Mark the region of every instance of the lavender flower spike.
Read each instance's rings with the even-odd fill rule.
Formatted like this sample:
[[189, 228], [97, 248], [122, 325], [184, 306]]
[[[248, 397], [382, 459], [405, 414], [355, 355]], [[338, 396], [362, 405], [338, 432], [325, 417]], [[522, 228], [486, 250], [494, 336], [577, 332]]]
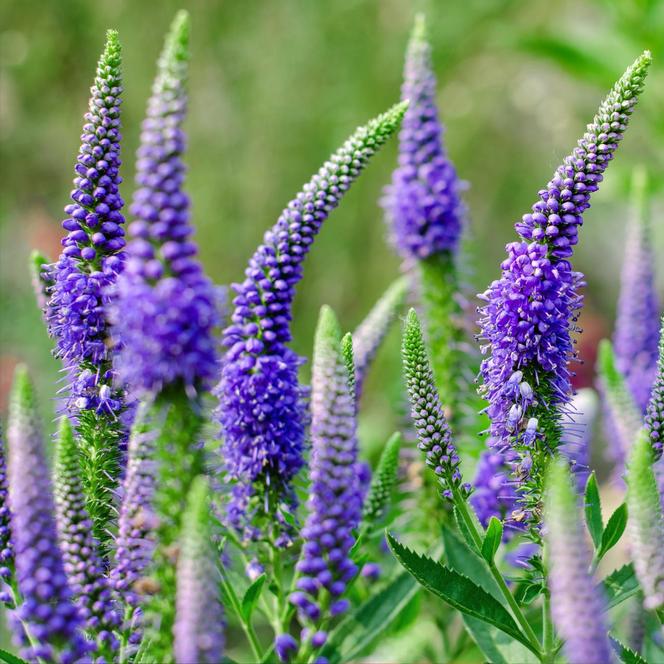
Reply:
[[61, 223], [68, 234], [63, 240], [64, 249], [57, 263], [42, 269], [42, 279], [48, 282], [49, 299], [45, 311], [49, 334], [56, 339], [55, 355], [63, 360], [69, 381], [66, 390], [66, 410], [75, 424], [79, 439], [82, 472], [88, 512], [93, 521], [94, 535], [107, 553], [109, 526], [115, 516], [113, 498], [121, 461], [121, 449], [126, 433], [120, 418], [124, 408], [124, 394], [116, 387], [112, 367], [112, 346], [105, 312], [109, 302], [109, 292], [122, 268], [124, 257], [123, 201], [118, 192], [122, 179], [119, 174], [120, 160], [121, 51], [116, 31], [109, 31], [104, 51], [100, 58], [83, 129], [72, 195], [73, 203], [64, 208], [69, 217]]
[[501, 264], [502, 274], [481, 297], [487, 302], [481, 310], [481, 335], [486, 341], [483, 351], [487, 356], [481, 364], [482, 394], [489, 402], [487, 412], [491, 421], [490, 431], [494, 447], [501, 451], [510, 448], [515, 454], [511, 464], [527, 523], [539, 509], [544, 469], [560, 438], [560, 415], [568, 406], [572, 395], [568, 362], [575, 356], [571, 336], [582, 301], [577, 289], [582, 285], [582, 275], [574, 272], [570, 261], [584, 210], [590, 206], [590, 194], [596, 190], [624, 132], [643, 85], [651, 57], [647, 50], [627, 70], [603, 102], [584, 136], [539, 194], [540, 199], [515, 227], [522, 240], [507, 245], [508, 258]]
[[209, 508], [209, 490], [206, 480], [199, 476], [192, 484], [184, 517], [177, 573], [176, 619], [174, 626], [174, 656], [177, 664], [214, 664], [222, 659], [224, 644], [224, 616], [218, 593], [218, 573], [215, 566], [215, 556], [211, 543], [211, 518]]
[[628, 486], [627, 499], [629, 518], [627, 526], [631, 545], [631, 553], [636, 573], [645, 596], [644, 606], [649, 609], [658, 609], [664, 607], [664, 517], [662, 511], [661, 499], [653, 469], [653, 457], [649, 437], [646, 431], [642, 430], [638, 435], [633, 445], [628, 464], [627, 482]]
[[625, 257], [623, 266], [614, 341], [617, 368], [626, 378], [627, 384], [640, 411], [645, 412], [656, 370], [658, 352], [659, 319], [660, 312], [655, 283], [653, 251], [649, 216], [646, 207], [646, 193], [647, 183], [645, 171], [641, 169], [634, 174], [634, 211], [627, 230]]
[[[645, 427], [649, 435], [653, 449], [654, 455], [656, 460], [661, 460], [664, 443], [664, 317], [662, 317], [661, 324], [659, 346], [659, 352], [656, 377], [653, 385], [649, 402], [647, 408], [645, 419]], [[661, 488], [664, 492], [664, 483]]]
[[303, 360], [286, 346], [291, 339], [290, 324], [291, 308], [296, 286], [303, 274], [302, 263], [323, 223], [376, 152], [396, 130], [407, 107], [405, 101], [357, 130], [317, 173], [282, 213], [274, 227], [265, 233], [263, 242], [250, 260], [244, 283], [233, 285], [236, 294], [230, 326], [224, 331], [224, 343], [227, 349], [220, 382], [215, 392], [220, 400], [219, 416], [225, 443], [223, 453], [229, 475], [236, 483], [228, 516], [229, 522], [248, 536], [264, 535], [286, 544], [285, 524], [279, 507], [291, 508], [296, 500], [290, 483], [303, 464], [304, 431], [306, 420], [302, 389], [298, 383], [297, 370]]
[[549, 571], [548, 582], [550, 592], [553, 622], [560, 636], [564, 641], [563, 649], [568, 664], [607, 664], [615, 661], [608, 636], [608, 629], [604, 621], [605, 604], [592, 577], [588, 572], [591, 560], [577, 505], [577, 497], [566, 462], [552, 462], [547, 474], [544, 514]]
[[5, 455], [5, 448], [2, 435], [2, 430], [0, 427], [0, 602], [9, 608], [13, 608], [14, 600], [12, 591], [14, 583], [14, 555], [11, 537], [11, 516], [9, 504]]
[[362, 489], [355, 470], [358, 456], [355, 405], [349, 374], [341, 349], [341, 334], [335, 315], [329, 307], [322, 307], [316, 331], [312, 380], [312, 431], [311, 484], [308, 505], [308, 518], [301, 534], [304, 540], [302, 557], [297, 566], [298, 575], [297, 590], [290, 597], [291, 602], [297, 607], [300, 621], [307, 629], [304, 647], [316, 650], [325, 643], [325, 632], [320, 629], [329, 619], [345, 611], [349, 600], [339, 599], [358, 570], [348, 554], [355, 540], [352, 533], [359, 523], [362, 511]]
[[18, 587], [23, 601], [16, 613], [23, 626], [16, 634], [19, 639], [29, 638], [21, 652], [24, 658], [31, 660], [39, 658], [47, 662], [57, 661], [66, 664], [75, 662], [86, 654], [88, 648], [80, 632], [81, 620], [73, 602], [57, 537], [52, 488], [44, 451], [42, 432], [36, 411], [36, 402], [33, 388], [25, 368], [18, 366], [11, 395], [8, 434], [8, 475], [12, 538], [15, 549], [15, 561]]
[[454, 167], [447, 157], [442, 143], [443, 127], [439, 120], [436, 102], [436, 81], [432, 70], [431, 49], [427, 41], [424, 16], [418, 15], [407, 52], [401, 99], [409, 99], [411, 103], [405, 115], [399, 138], [399, 167], [394, 171], [391, 185], [387, 187], [382, 203], [391, 226], [392, 239], [399, 253], [406, 259], [421, 260], [442, 252], [455, 253], [462, 230], [463, 206], [460, 200], [459, 183]]
[[65, 570], [87, 633], [97, 641], [99, 652], [112, 658], [119, 645], [115, 632], [120, 625], [120, 616], [111, 595], [111, 589], [99, 551], [99, 545], [92, 534], [91, 522], [86, 510], [81, 478], [77, 444], [69, 420], [64, 416], [60, 422], [54, 469], [54, 490], [56, 521]]
[[[150, 425], [146, 406], [142, 405], [138, 409], [129, 440], [127, 469], [122, 487], [115, 560], [115, 564], [110, 575], [114, 588], [125, 604], [136, 609], [139, 603], [137, 588], [152, 560], [155, 546], [154, 533], [156, 522], [152, 504], [155, 488], [157, 469], [155, 458], [156, 433]], [[128, 625], [133, 631], [137, 628], [132, 625]]]
[[82, 411], [89, 410], [99, 414], [118, 415], [122, 406], [121, 397], [114, 388], [110, 346], [107, 342], [109, 334], [104, 308], [108, 303], [107, 288], [113, 284], [122, 268], [124, 256], [123, 203], [118, 190], [122, 179], [119, 175], [120, 157], [121, 52], [117, 32], [109, 30], [106, 45], [99, 61], [88, 112], [86, 113], [72, 194], [73, 203], [64, 208], [69, 217], [61, 223], [68, 234], [63, 240], [64, 249], [58, 261], [49, 269], [49, 277], [53, 282], [46, 311], [49, 332], [56, 340], [55, 355], [63, 359], [70, 378], [67, 409], [75, 417]]
[[182, 127], [186, 113], [187, 99], [185, 87], [188, 67], [189, 16], [182, 10], [175, 17], [158, 64], [158, 71], [142, 128], [141, 143], [138, 153], [136, 180], [138, 187], [130, 210], [135, 219], [130, 225], [126, 267], [117, 284], [117, 298], [113, 311], [114, 335], [122, 345], [116, 363], [120, 376], [135, 393], [156, 393], [170, 384], [181, 382], [191, 393], [217, 374], [217, 358], [213, 330], [219, 323], [214, 286], [205, 275], [196, 257], [197, 247], [190, 239], [193, 230], [189, 222], [189, 200], [183, 189], [185, 170], [182, 158], [185, 148], [185, 137]]
[[375, 304], [364, 319], [352, 334], [353, 347], [354, 351], [356, 390], [357, 400], [361, 396], [364, 380], [380, 346], [404, 301], [408, 283], [405, 278], [400, 278], [391, 284]]
[[411, 309], [407, 316], [403, 335], [402, 354], [404, 373], [411, 406], [411, 416], [419, 439], [418, 447], [425, 455], [426, 463], [434, 472], [442, 489], [442, 496], [451, 500], [455, 491], [466, 496], [470, 491], [470, 485], [462, 482], [459, 457], [451, 438], [451, 433], [443, 412], [443, 408], [434, 381], [418, 317], [414, 309]]

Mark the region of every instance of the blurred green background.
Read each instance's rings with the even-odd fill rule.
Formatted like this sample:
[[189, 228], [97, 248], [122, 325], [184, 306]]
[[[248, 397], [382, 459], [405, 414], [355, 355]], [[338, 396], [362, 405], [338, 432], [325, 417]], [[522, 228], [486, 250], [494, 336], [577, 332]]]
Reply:
[[[404, 49], [416, 10], [427, 13], [449, 153], [469, 187], [465, 195], [469, 210], [467, 256], [469, 293], [481, 291], [497, 274], [505, 243], [513, 239], [512, 224], [528, 209], [562, 157], [569, 151], [612, 83], [644, 48], [651, 48], [655, 59], [645, 94], [619, 154], [588, 214], [575, 265], [588, 275], [587, 306], [582, 317], [587, 368], [579, 383], [590, 382], [595, 340], [611, 331], [621, 262], [631, 168], [643, 163], [651, 173], [654, 239], [663, 256], [664, 94], [664, 2], [656, 0], [560, 0], [556, 2], [503, 0], [408, 2], [401, 0], [296, 0], [174, 1], [5, 0], [0, 5], [0, 123], [1, 153], [0, 246], [0, 409], [4, 411], [8, 384], [15, 361], [26, 360], [37, 375], [48, 420], [58, 369], [31, 293], [26, 260], [33, 246], [55, 257], [59, 248], [61, 209], [67, 202], [88, 90], [107, 27], [118, 28], [124, 46], [125, 98], [123, 113], [125, 200], [130, 200], [139, 128], [164, 33], [178, 7], [188, 7], [193, 20], [190, 93], [188, 183], [203, 263], [218, 284], [241, 279], [246, 260], [285, 204], [353, 128], [386, 108], [399, 97]], [[321, 303], [334, 305], [347, 329], [354, 327], [400, 268], [385, 238], [385, 228], [377, 201], [395, 163], [397, 142], [393, 141], [377, 158], [328, 222], [310, 256], [296, 302], [294, 347], [309, 356], [316, 316]], [[399, 395], [397, 335], [394, 331], [367, 388], [365, 424], [378, 437], [390, 431], [394, 399]]]

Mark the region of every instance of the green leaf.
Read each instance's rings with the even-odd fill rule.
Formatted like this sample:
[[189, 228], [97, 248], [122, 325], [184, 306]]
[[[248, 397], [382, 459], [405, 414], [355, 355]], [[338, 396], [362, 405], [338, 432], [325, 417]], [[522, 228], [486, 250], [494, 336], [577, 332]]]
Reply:
[[598, 560], [602, 558], [620, 539], [624, 532], [627, 521], [627, 507], [624, 502], [614, 511], [610, 518], [602, 535], [601, 542], [597, 556]]
[[588, 478], [585, 490], [585, 517], [587, 526], [596, 550], [600, 547], [604, 528], [601, 509], [601, 502], [594, 470]]
[[465, 576], [427, 557], [416, 553], [403, 546], [395, 537], [388, 533], [387, 538], [389, 546], [397, 559], [416, 579], [424, 587], [461, 612], [490, 624], [516, 639], [531, 650], [532, 647], [520, 631], [512, 617], [502, 605], [488, 593]]
[[482, 545], [481, 553], [485, 560], [490, 563], [492, 562], [496, 552], [500, 545], [503, 533], [503, 524], [494, 516], [492, 516], [489, 523]]
[[387, 586], [342, 620], [331, 633], [321, 655], [329, 658], [331, 663], [353, 661], [370, 647], [398, 618], [403, 610], [407, 608], [412, 600], [421, 589], [410, 574], [403, 572]]
[[633, 565], [630, 563], [614, 571], [601, 582], [600, 586], [607, 603], [607, 609], [611, 609], [639, 592], [640, 587], [634, 571]]
[[648, 664], [648, 662], [635, 652], [623, 644], [616, 638], [609, 634], [609, 636], [612, 646], [622, 662], [626, 664]]
[[526, 583], [519, 585], [515, 592], [515, 600], [522, 606], [527, 606], [539, 596], [543, 590], [543, 586], [538, 583]]
[[500, 630], [480, 620], [464, 614], [464, 622], [473, 639], [487, 659], [486, 661], [496, 664], [536, 664], [540, 661], [533, 653], [511, 637]]
[[259, 598], [266, 580], [266, 576], [264, 572], [248, 587], [243, 597], [241, 605], [241, 610], [244, 621], [248, 623], [251, 619], [255, 606]]
[[[454, 513], [455, 521], [459, 530], [470, 549], [478, 553], [480, 552], [469, 529], [463, 518], [460, 516], [456, 507], [454, 507]], [[481, 533], [483, 529], [480, 525], [477, 531]], [[470, 513], [474, 516], [473, 512]]]
[[442, 534], [446, 562], [452, 568], [467, 577], [471, 579], [507, 608], [505, 600], [489, 570], [485, 560], [473, 550], [449, 527], [443, 527]]
[[0, 648], [0, 661], [4, 662], [7, 664], [27, 664], [26, 661], [11, 653]]

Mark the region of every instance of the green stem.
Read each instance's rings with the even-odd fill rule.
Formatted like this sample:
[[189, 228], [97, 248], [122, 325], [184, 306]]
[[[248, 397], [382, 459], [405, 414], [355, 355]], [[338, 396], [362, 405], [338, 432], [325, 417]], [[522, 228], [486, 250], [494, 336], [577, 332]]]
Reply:
[[223, 568], [220, 572], [223, 589], [230, 600], [234, 611], [239, 619], [243, 630], [246, 636], [252, 651], [254, 657], [257, 662], [262, 661], [264, 653], [261, 645], [256, 634], [251, 621], [245, 621], [242, 612], [240, 602], [231, 583], [229, 581]]
[[[542, 660], [541, 647], [538, 639], [522, 611], [508, 587], [502, 575], [493, 560], [487, 564], [490, 571], [497, 584], [500, 591], [506, 600], [511, 610], [514, 617], [519, 624], [537, 656]], [[482, 538], [470, 513], [466, 502], [457, 489], [453, 489], [453, 499], [459, 514], [463, 520], [478, 550], [481, 550], [482, 544]]]
[[543, 595], [543, 636], [544, 662], [554, 662], [554, 648], [553, 627], [551, 615], [550, 597], [548, 592], [545, 591]]

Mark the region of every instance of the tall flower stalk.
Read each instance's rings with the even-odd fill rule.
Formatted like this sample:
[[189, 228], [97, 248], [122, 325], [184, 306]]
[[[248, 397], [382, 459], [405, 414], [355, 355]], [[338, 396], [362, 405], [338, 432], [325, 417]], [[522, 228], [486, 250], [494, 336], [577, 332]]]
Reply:
[[558, 461], [552, 463], [547, 475], [544, 520], [546, 526], [547, 562], [549, 566], [548, 585], [551, 598], [551, 608], [554, 624], [560, 636], [564, 640], [563, 648], [566, 659], [571, 664], [606, 664], [615, 661], [608, 636], [608, 629], [604, 619], [606, 606], [589, 571], [591, 557], [579, 512], [577, 495], [566, 463]]
[[[657, 370], [645, 416], [645, 427], [651, 442], [655, 459], [659, 461], [661, 458], [664, 445], [664, 316], [661, 321]], [[664, 491], [664, 482], [661, 489]]]
[[463, 337], [461, 322], [462, 314], [458, 299], [458, 282], [456, 256], [463, 228], [464, 208], [460, 198], [461, 184], [443, 146], [443, 126], [439, 119], [436, 97], [436, 81], [432, 66], [431, 48], [427, 40], [425, 21], [423, 15], [418, 15], [407, 50], [401, 98], [411, 100], [399, 137], [399, 164], [381, 202], [386, 214], [393, 243], [404, 260], [406, 269], [415, 269], [419, 281], [417, 289], [421, 295], [428, 342], [431, 351], [432, 365], [438, 388], [445, 396], [449, 413], [455, 422], [459, 415], [457, 403], [461, 362], [459, 347]]
[[234, 483], [232, 501], [228, 508], [228, 521], [247, 539], [266, 539], [284, 547], [292, 538], [282, 512], [294, 510], [296, 500], [292, 483], [303, 464], [304, 438], [307, 419], [304, 390], [298, 382], [297, 371], [303, 360], [289, 348], [291, 308], [296, 286], [303, 274], [303, 261], [323, 223], [376, 152], [396, 130], [407, 107], [407, 103], [401, 103], [357, 130], [320, 169], [288, 205], [251, 258], [242, 283], [233, 285], [235, 293], [231, 323], [224, 331], [223, 342], [226, 347], [221, 379], [216, 391], [220, 401], [219, 415], [224, 440], [223, 455], [229, 477]]
[[174, 626], [174, 656], [177, 664], [189, 664], [193, 662], [204, 664], [215, 664], [222, 659], [224, 644], [224, 615], [218, 592], [218, 572], [216, 568], [216, 557], [213, 547], [208, 484], [202, 476], [192, 483], [184, 516], [177, 570], [176, 618]]
[[27, 659], [72, 664], [85, 656], [89, 649], [80, 631], [82, 624], [78, 611], [73, 602], [57, 535], [52, 485], [45, 455], [42, 431], [36, 409], [34, 390], [25, 368], [17, 367], [10, 400], [8, 436], [8, 477], [12, 540], [15, 551], [15, 565], [20, 599], [17, 611], [16, 636], [22, 643], [21, 655]]
[[512, 517], [532, 526], [530, 533], [535, 540], [540, 539], [535, 526], [539, 519], [544, 467], [561, 440], [560, 415], [569, 405], [572, 393], [568, 363], [575, 355], [571, 336], [582, 300], [579, 290], [583, 276], [574, 271], [570, 262], [583, 216], [622, 137], [643, 85], [651, 57], [646, 51], [626, 71], [600, 106], [597, 114], [577, 146], [556, 171], [551, 181], [539, 193], [539, 200], [514, 228], [522, 239], [507, 245], [507, 257], [501, 265], [502, 274], [481, 297], [486, 303], [481, 310], [481, 335], [486, 342], [481, 370], [483, 382], [482, 393], [489, 403], [491, 446], [507, 456], [517, 485], [520, 504]]
[[621, 287], [613, 342], [618, 370], [625, 376], [628, 387], [640, 411], [645, 412], [656, 371], [658, 352], [659, 323], [660, 311], [655, 282], [654, 257], [647, 201], [647, 180], [645, 171], [639, 168], [634, 175], [633, 213], [628, 225], [625, 254], [621, 278]]
[[63, 417], [60, 422], [54, 468], [54, 488], [55, 510], [59, 541], [66, 574], [87, 633], [97, 642], [99, 654], [112, 659], [119, 643], [116, 631], [120, 628], [120, 615], [112, 597], [111, 588], [99, 550], [99, 546], [92, 533], [90, 518], [86, 511], [77, 445], [71, 425], [67, 418]]
[[126, 433], [120, 419], [124, 409], [124, 396], [116, 384], [112, 363], [113, 353], [106, 314], [109, 292], [123, 266], [124, 256], [123, 201], [119, 194], [120, 176], [120, 106], [122, 101], [121, 50], [117, 32], [110, 30], [98, 65], [75, 168], [76, 176], [71, 197], [73, 202], [64, 209], [68, 217], [61, 224], [68, 234], [62, 241], [64, 248], [59, 260], [48, 268], [42, 279], [46, 281], [49, 296], [45, 311], [49, 332], [56, 342], [55, 355], [63, 360], [66, 372], [65, 409], [75, 423], [78, 438], [87, 511], [91, 517], [95, 536], [106, 554], [108, 548], [109, 528], [114, 518], [114, 494], [120, 469], [121, 449]]
[[357, 568], [348, 554], [354, 542], [353, 531], [359, 524], [362, 513], [363, 492], [356, 470], [358, 455], [355, 398], [352, 375], [349, 371], [341, 346], [341, 333], [336, 317], [330, 308], [322, 307], [316, 332], [312, 381], [311, 411], [312, 415], [311, 434], [312, 438], [311, 481], [308, 504], [308, 518], [302, 531], [303, 543], [302, 556], [297, 565], [297, 590], [291, 594], [290, 600], [297, 608], [300, 621], [303, 626], [301, 661], [307, 661], [306, 653], [317, 650], [323, 646], [327, 638], [326, 627], [329, 621], [346, 610], [350, 602], [342, 597], [350, 580], [357, 574]]
[[[183, 189], [185, 170], [182, 158], [185, 148], [184, 121], [187, 104], [186, 84], [189, 58], [189, 16], [182, 10], [174, 18], [159, 60], [157, 74], [149, 100], [138, 152], [136, 181], [138, 185], [131, 208], [134, 219], [129, 227], [126, 268], [118, 280], [113, 312], [114, 334], [122, 347], [117, 356], [117, 371], [130, 390], [150, 404], [150, 425], [154, 432], [155, 487], [152, 505], [156, 519], [155, 540], [157, 544], [141, 585], [145, 593], [143, 622], [150, 656], [161, 662], [173, 662], [173, 626], [175, 618], [176, 564], [183, 510], [192, 481], [204, 471], [203, 451], [199, 439], [204, 416], [200, 394], [218, 370], [214, 331], [219, 321], [215, 290], [196, 257], [197, 247], [190, 239], [193, 229], [189, 221], [189, 200]], [[129, 584], [134, 576], [140, 574], [144, 556], [143, 543], [136, 542], [132, 533], [134, 525], [142, 532], [141, 519], [149, 512], [133, 513], [140, 506], [131, 503], [121, 508], [124, 518], [122, 551], [118, 551], [116, 574], [121, 585]], [[132, 481], [137, 481], [125, 498], [132, 501], [140, 500], [152, 490], [140, 443], [134, 449]]]
[[2, 430], [0, 427], [0, 601], [8, 608], [14, 608], [15, 593], [14, 550], [11, 535], [11, 515], [9, 503], [5, 449]]

